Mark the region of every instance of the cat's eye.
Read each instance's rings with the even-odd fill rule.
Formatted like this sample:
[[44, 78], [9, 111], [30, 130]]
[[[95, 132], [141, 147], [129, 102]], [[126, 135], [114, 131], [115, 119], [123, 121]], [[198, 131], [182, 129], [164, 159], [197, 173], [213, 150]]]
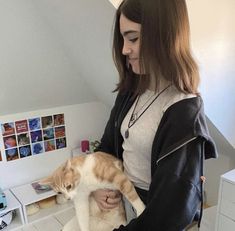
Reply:
[[66, 190], [71, 190], [72, 186], [73, 185], [68, 185], [67, 187], [66, 185]]
[[56, 193], [61, 194], [63, 193], [59, 191]]

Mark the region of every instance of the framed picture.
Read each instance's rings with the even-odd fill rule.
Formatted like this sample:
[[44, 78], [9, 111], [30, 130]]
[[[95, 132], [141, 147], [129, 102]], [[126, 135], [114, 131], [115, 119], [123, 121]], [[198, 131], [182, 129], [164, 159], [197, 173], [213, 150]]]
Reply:
[[64, 119], [64, 114], [57, 114], [53, 116], [54, 118], [54, 126], [60, 126], [65, 124]]
[[51, 116], [45, 116], [47, 117], [42, 117], [42, 128], [49, 128], [53, 127], [53, 117]]
[[1, 124], [2, 135], [5, 136], [11, 135], [15, 134], [15, 127], [13, 122], [9, 122], [11, 123], [7, 123]]
[[13, 135], [11, 136], [3, 137], [5, 149], [12, 148], [17, 146], [16, 137], [17, 136]]
[[32, 154], [35, 155], [43, 153], [44, 151], [43, 143], [41, 142], [37, 143], [32, 144]]
[[23, 120], [19, 121], [16, 121], [15, 124], [16, 132], [19, 133], [28, 132], [28, 124], [27, 120]]
[[30, 145], [26, 145], [26, 146], [19, 147], [19, 152], [20, 158], [24, 158], [32, 155], [31, 150], [31, 146]]
[[53, 139], [54, 140], [49, 140], [44, 142], [45, 152], [47, 152], [55, 150], [55, 140]]
[[[4, 122], [1, 126], [4, 148], [7, 162], [8, 161], [19, 159], [47, 152], [53, 151], [59, 149], [66, 148], [67, 146], [65, 123], [64, 113], [49, 115], [48, 116], [36, 117], [9, 122]], [[2, 155], [0, 150], [0, 161], [5, 160]]]
[[9, 149], [5, 151], [6, 153], [6, 157], [7, 161], [11, 161], [14, 160], [19, 159], [18, 150], [17, 148], [12, 148], [14, 149]]
[[38, 130], [41, 129], [41, 121], [39, 117], [37, 118], [33, 118], [28, 120], [30, 131]]

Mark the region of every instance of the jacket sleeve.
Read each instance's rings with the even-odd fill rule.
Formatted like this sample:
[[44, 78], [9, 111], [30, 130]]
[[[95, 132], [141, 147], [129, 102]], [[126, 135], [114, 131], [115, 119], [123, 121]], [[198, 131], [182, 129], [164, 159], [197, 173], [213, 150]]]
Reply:
[[197, 138], [174, 152], [160, 161], [153, 176], [149, 191], [148, 200], [145, 211], [140, 216], [133, 220], [126, 226], [122, 226], [114, 230], [119, 231], [182, 231], [187, 225], [191, 223], [198, 208], [201, 198], [200, 199], [201, 191], [200, 193], [201, 158], [202, 142], [201, 138]]

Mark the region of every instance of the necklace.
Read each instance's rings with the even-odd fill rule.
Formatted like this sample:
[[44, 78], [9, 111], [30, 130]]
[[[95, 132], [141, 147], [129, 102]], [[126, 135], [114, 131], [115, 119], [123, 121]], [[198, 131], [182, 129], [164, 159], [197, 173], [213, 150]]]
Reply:
[[131, 123], [136, 120], [138, 114], [150, 100], [151, 98], [152, 100], [152, 97], [156, 94], [152, 94], [152, 96], [151, 94], [149, 98], [148, 96], [148, 98], [144, 103], [139, 109], [140, 110], [136, 111], [138, 103], [141, 101], [139, 101], [140, 97], [141, 96], [138, 96], [136, 104], [132, 114], [130, 118], [130, 123]]
[[[147, 110], [160, 95], [171, 86], [171, 84], [169, 85], [157, 94], [156, 96], [150, 103], [143, 111], [138, 117], [137, 115], [140, 110], [136, 113], [135, 114], [135, 110], [139, 101], [140, 96], [139, 95], [136, 101], [135, 105], [130, 118], [128, 124], [128, 128], [126, 130], [124, 135], [126, 139], [129, 137], [129, 130], [138, 120]], [[150, 100], [148, 99], [146, 103], [145, 102], [144, 104], [141, 108], [142, 109], [144, 105]]]

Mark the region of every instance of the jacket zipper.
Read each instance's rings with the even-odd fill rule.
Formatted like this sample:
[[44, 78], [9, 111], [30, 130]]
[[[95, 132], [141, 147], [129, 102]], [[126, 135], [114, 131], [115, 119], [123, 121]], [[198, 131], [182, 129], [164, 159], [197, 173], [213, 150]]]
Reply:
[[156, 161], [157, 166], [158, 165], [160, 161], [167, 157], [180, 148], [189, 143], [197, 138], [198, 137], [194, 137], [188, 140], [182, 144], [178, 146], [163, 156]]

